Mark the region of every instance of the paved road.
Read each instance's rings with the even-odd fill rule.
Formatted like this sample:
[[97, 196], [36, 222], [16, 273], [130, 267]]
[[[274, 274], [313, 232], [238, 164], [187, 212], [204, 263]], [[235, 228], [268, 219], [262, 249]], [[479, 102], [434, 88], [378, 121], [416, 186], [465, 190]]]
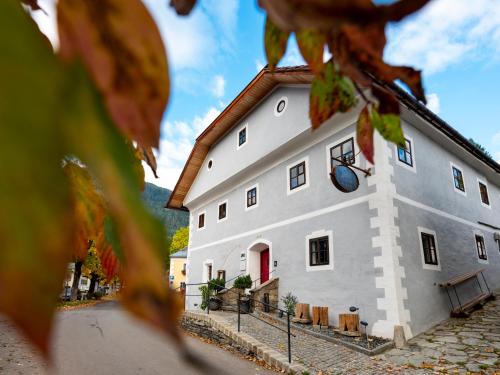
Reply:
[[[122, 312], [116, 303], [110, 302], [79, 310], [65, 311], [58, 314], [54, 340], [55, 368], [48, 370], [43, 369], [36, 357], [29, 350], [21, 338], [7, 325], [0, 315], [0, 374], [45, 375], [92, 375], [172, 374], [197, 375], [201, 373], [184, 362], [180, 357], [174, 346], [160, 335]], [[274, 373], [224, 350], [216, 346], [204, 343], [192, 337], [186, 337], [188, 344], [198, 356], [214, 364], [216, 368], [207, 373], [214, 374], [255, 374], [270, 375]]]

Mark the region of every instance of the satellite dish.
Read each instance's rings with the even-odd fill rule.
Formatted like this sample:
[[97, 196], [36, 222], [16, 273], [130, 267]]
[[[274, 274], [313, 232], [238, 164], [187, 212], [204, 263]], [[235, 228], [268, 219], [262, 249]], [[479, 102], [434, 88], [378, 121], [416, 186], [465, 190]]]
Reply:
[[355, 192], [359, 186], [359, 180], [356, 174], [352, 169], [345, 165], [336, 165], [330, 174], [332, 182], [337, 189], [345, 193]]

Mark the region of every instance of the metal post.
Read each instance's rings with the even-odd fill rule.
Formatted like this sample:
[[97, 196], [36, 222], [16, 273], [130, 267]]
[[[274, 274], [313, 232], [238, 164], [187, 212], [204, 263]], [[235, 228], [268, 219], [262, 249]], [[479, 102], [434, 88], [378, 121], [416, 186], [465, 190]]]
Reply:
[[456, 290], [456, 286], [455, 285], [453, 286], [456, 297], [458, 301], [458, 303], [460, 307], [460, 311], [462, 311], [462, 307], [461, 302], [458, 296], [458, 294]]
[[483, 290], [477, 274], [476, 273], [476, 278], [475, 276], [478, 285], [480, 289], [481, 293], [482, 294], [483, 294]]
[[288, 344], [288, 360], [290, 364], [291, 362], [291, 336], [290, 319], [290, 313], [287, 312], [287, 326]]
[[[208, 289], [208, 296], [207, 309], [207, 313], [209, 316], [210, 312], [210, 289]], [[208, 283], [207, 286], [208, 288]]]
[[238, 293], [237, 307], [238, 311], [238, 332], [240, 332], [240, 293]]
[[488, 291], [488, 293], [492, 294], [491, 293], [490, 289], [489, 287], [484, 276], [483, 272], [481, 270], [481, 275]]

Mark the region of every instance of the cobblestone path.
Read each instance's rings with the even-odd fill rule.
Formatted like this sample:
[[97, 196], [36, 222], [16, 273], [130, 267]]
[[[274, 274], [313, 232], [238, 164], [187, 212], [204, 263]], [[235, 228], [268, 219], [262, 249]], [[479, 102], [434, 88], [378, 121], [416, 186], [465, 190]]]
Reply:
[[[398, 366], [379, 358], [370, 357], [343, 346], [332, 343], [292, 329], [296, 337], [292, 337], [292, 360], [302, 364], [311, 370], [311, 375], [321, 372], [325, 374], [386, 374], [390, 373], [405, 374], [426, 374], [430, 372], [423, 369], [415, 369], [410, 366]], [[287, 334], [276, 329], [250, 316], [242, 314], [241, 319], [241, 331], [251, 336], [270, 347], [287, 355]], [[221, 316], [233, 326], [237, 327], [237, 314], [231, 313], [216, 313]]]
[[420, 335], [408, 341], [408, 345], [402, 349], [393, 349], [379, 357], [398, 364], [411, 364], [418, 367], [424, 362], [437, 368], [444, 368], [448, 373], [465, 374], [469, 373], [500, 374], [500, 296], [497, 291], [497, 299], [489, 302], [481, 310], [475, 311], [468, 319], [450, 319]]

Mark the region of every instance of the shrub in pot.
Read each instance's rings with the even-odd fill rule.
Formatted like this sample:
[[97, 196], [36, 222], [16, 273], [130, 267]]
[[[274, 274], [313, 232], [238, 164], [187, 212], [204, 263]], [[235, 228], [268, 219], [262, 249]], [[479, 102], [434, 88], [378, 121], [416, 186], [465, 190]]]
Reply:
[[225, 289], [225, 280], [221, 278], [216, 278], [218, 279], [214, 279], [210, 280], [208, 284], [210, 288], [211, 289], [218, 293], [223, 290]]
[[235, 279], [234, 283], [233, 284], [234, 288], [245, 289], [251, 288], [252, 284], [252, 281], [250, 275], [242, 275]]

